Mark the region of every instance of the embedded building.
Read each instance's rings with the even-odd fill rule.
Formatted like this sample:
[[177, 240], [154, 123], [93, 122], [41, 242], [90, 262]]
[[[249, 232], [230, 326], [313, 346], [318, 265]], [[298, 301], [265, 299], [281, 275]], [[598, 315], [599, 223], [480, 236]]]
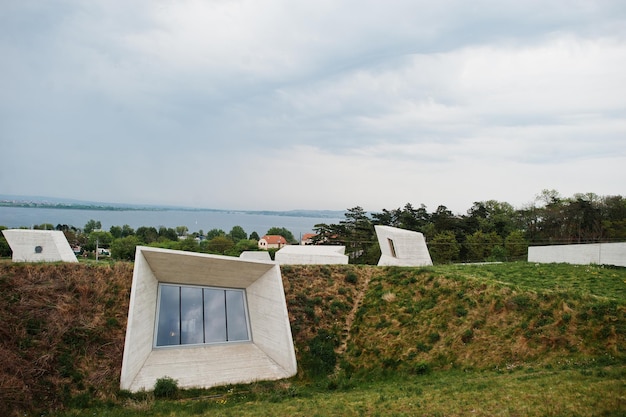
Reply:
[[8, 229], [2, 231], [12, 251], [12, 262], [55, 262], [59, 261], [68, 262], [78, 262], [75, 254], [62, 231], [48, 230]]
[[270, 255], [269, 252], [265, 251], [243, 251], [239, 256], [241, 259], [252, 260], [270, 261], [272, 260]]
[[593, 264], [602, 265], [610, 265], [626, 267], [626, 242], [618, 243], [602, 243], [580, 244], [542, 246], [532, 246], [528, 248], [528, 262], [545, 263], [565, 263], [583, 265]]
[[348, 264], [349, 259], [345, 252], [345, 246], [327, 245], [289, 245], [282, 248], [275, 253], [275, 259], [277, 264], [284, 265], [298, 265], [321, 264]]
[[381, 256], [377, 266], [423, 266], [432, 265], [432, 261], [426, 243], [423, 233], [393, 227], [376, 225], [375, 229], [381, 252]]
[[120, 388], [134, 392], [153, 389], [157, 380], [166, 376], [177, 380], [179, 386], [185, 388], [205, 388], [220, 385], [287, 378], [296, 374], [297, 367], [280, 268], [276, 263], [269, 261], [249, 260], [231, 257], [138, 246], [136, 253], [120, 382]]

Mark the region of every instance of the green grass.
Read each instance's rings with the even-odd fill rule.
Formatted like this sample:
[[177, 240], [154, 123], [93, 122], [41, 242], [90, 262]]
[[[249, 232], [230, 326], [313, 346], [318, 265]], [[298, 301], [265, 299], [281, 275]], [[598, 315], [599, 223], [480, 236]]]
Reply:
[[592, 265], [546, 264], [540, 264], [524, 262], [515, 262], [511, 263], [491, 264], [446, 265], [429, 268], [433, 273], [442, 274], [460, 279], [474, 278], [486, 281], [498, 283], [519, 289], [537, 291], [569, 292], [581, 295], [591, 295], [616, 299], [626, 300], [626, 268]]
[[210, 415], [235, 416], [422, 415], [545, 416], [626, 415], [626, 268], [517, 262], [480, 265], [448, 265], [419, 268], [352, 266], [292, 266], [282, 272], [298, 363], [298, 375], [291, 380], [200, 390], [178, 390], [173, 399], [155, 398], [154, 393], [117, 393], [132, 269], [131, 264], [27, 265], [0, 264], [0, 323], [6, 324], [0, 332], [0, 415], [92, 416], [181, 416]]
[[370, 381], [355, 381], [343, 387], [322, 382], [315, 384], [293, 384], [277, 383], [234, 387], [222, 393], [205, 392], [192, 399], [168, 400], [156, 400], [150, 395], [129, 399], [114, 407], [100, 406], [72, 410], [54, 415], [60, 417], [84, 417], [97, 415], [103, 417], [164, 416], [360, 416], [581, 416], [623, 416], [626, 412], [626, 368], [583, 367], [579, 369], [530, 369], [496, 370], [478, 372], [448, 371], [419, 376], [401, 375]]

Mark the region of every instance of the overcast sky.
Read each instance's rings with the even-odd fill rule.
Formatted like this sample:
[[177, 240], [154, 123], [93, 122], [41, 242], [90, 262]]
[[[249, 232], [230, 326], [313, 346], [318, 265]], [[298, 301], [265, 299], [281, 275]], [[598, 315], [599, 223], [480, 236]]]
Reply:
[[443, 204], [456, 213], [465, 213], [475, 201], [498, 200], [522, 208], [544, 189], [555, 189], [565, 197], [590, 192], [602, 195], [626, 195], [626, 3], [622, 0], [505, 1], [229, 0], [178, 1], [49, 0], [2, 0], [0, 12], [0, 194], [39, 195], [115, 203], [170, 204], [209, 208], [262, 210], [345, 209], [359, 205], [369, 211], [425, 204], [430, 212]]

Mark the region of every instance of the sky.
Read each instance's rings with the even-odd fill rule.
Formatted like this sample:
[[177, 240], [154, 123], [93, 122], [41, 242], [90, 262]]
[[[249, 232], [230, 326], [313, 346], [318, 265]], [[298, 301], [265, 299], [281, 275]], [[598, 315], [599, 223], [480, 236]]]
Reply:
[[0, 194], [45, 196], [115, 203], [172, 205], [235, 210], [347, 209], [357, 206], [373, 212], [422, 203], [432, 212], [441, 204], [456, 213], [464, 213], [477, 201], [498, 200], [520, 208], [529, 204], [545, 189], [556, 190], [564, 197], [590, 192], [600, 195], [626, 195], [626, 3], [622, 0], [427, 1], [415, 0], [134, 0], [2, 0], [0, 6]]

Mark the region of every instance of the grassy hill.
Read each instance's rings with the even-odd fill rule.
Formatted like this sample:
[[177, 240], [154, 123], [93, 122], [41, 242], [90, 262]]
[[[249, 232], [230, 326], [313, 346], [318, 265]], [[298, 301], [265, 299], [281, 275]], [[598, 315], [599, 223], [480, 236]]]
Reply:
[[[298, 375], [291, 380], [177, 393], [177, 401], [155, 399], [152, 393], [131, 395], [118, 389], [133, 264], [14, 264], [2, 261], [0, 265], [0, 378], [0, 415], [46, 412], [71, 415], [199, 415], [414, 415], [416, 407], [425, 415], [622, 415], [626, 406], [626, 269], [595, 266], [547, 265], [518, 263], [410, 268], [358, 266], [283, 266], [282, 272], [299, 365]], [[505, 401], [507, 409], [496, 413]]]

